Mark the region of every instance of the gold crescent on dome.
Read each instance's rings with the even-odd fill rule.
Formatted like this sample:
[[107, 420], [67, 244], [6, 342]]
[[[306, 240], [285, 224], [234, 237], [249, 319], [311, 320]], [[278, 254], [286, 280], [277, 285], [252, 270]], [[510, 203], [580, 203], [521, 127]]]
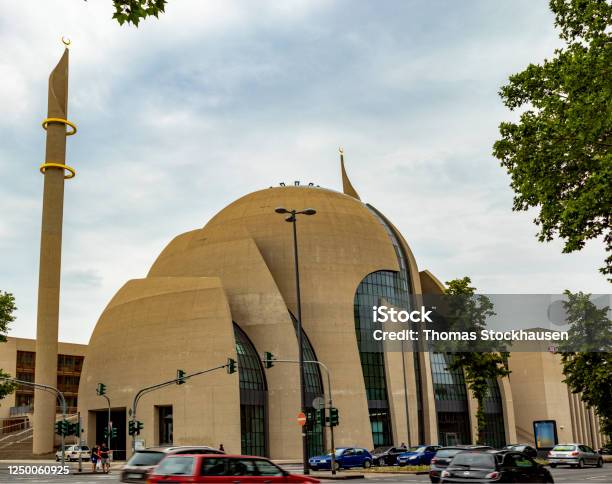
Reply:
[[71, 41], [70, 39], [63, 36], [61, 38], [61, 42], [67, 47], [69, 47], [71, 45]]

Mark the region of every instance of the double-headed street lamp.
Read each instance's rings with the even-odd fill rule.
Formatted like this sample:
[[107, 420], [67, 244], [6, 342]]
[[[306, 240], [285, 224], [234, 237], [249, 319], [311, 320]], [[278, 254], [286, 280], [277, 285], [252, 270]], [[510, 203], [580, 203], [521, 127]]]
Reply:
[[[300, 211], [293, 209], [289, 210], [282, 207], [274, 209], [277, 214], [289, 214], [285, 221], [292, 223], [293, 229], [294, 256], [295, 266], [296, 288], [297, 316], [298, 354], [301, 408], [301, 412], [305, 412], [306, 406], [305, 397], [304, 374], [303, 338], [302, 329], [301, 302], [299, 268], [297, 233], [297, 215], [312, 215], [316, 214], [316, 210], [312, 208], [307, 208]], [[303, 464], [303, 470], [304, 474], [309, 474], [308, 455], [308, 444], [306, 431], [302, 428]]]

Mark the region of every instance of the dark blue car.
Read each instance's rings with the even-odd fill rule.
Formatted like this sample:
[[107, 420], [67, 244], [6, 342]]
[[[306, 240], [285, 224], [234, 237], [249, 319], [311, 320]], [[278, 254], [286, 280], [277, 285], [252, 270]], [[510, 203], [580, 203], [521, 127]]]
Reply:
[[411, 447], [406, 451], [399, 455], [397, 461], [400, 466], [413, 465], [430, 465], [432, 459], [435, 455], [440, 446], [436, 445], [421, 445], [417, 446]]
[[[359, 467], [369, 468], [372, 464], [373, 457], [368, 450], [364, 448], [346, 447], [341, 448], [337, 448], [335, 453], [336, 469], [344, 468]], [[314, 470], [331, 470], [331, 453], [329, 454], [320, 456], [316, 456], [309, 459], [309, 465]]]

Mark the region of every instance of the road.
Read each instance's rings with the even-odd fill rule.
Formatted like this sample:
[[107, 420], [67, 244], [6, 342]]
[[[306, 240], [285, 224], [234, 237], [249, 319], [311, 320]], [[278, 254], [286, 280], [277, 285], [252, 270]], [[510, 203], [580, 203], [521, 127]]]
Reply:
[[[28, 465], [51, 466], [56, 464], [48, 462], [27, 463], [2, 461], [0, 465], [0, 483], [19, 483], [62, 484], [88, 484], [92, 483], [109, 484], [119, 482], [119, 470], [114, 470], [108, 475], [101, 474], [97, 475], [78, 475], [75, 467], [70, 475], [9, 475], [9, 465]], [[589, 468], [581, 469], [561, 468], [551, 469], [555, 482], [569, 484], [579, 483], [584, 484], [612, 484], [612, 464], [608, 464], [601, 468]], [[367, 484], [382, 483], [426, 483], [430, 480], [427, 475], [406, 475], [368, 474], [364, 480]], [[290, 472], [297, 472], [297, 468], [293, 466], [286, 466]]]

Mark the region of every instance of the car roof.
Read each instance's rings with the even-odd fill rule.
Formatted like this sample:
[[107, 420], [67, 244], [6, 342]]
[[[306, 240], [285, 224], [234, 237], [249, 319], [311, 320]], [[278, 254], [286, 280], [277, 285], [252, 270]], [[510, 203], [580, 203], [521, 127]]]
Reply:
[[231, 458], [250, 459], [269, 460], [268, 458], [260, 456], [242, 455], [215, 454], [191, 454], [187, 453], [185, 454], [172, 454], [168, 456], [168, 458], [189, 457], [198, 457], [205, 458], [209, 457], [218, 458]]
[[195, 445], [193, 446], [167, 446], [151, 447], [144, 449], [139, 450], [136, 452], [153, 452], [172, 453], [176, 451], [192, 449], [202, 449], [218, 451], [212, 447], [208, 446], [199, 446]]

